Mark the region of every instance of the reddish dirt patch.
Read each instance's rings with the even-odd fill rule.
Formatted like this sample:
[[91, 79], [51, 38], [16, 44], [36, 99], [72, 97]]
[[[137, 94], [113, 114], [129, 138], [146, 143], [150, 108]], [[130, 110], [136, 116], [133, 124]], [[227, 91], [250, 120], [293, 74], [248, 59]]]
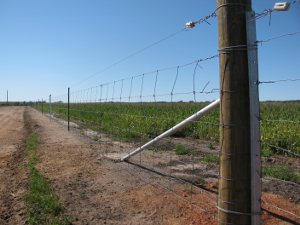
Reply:
[[[149, 217], [157, 218], [161, 218], [160, 220], [161, 224], [171, 224], [169, 225], [178, 224], [216, 224], [216, 220], [213, 215], [216, 215], [216, 208], [214, 207], [205, 206], [205, 209], [203, 210], [192, 205], [182, 199], [175, 198], [168, 192], [158, 187], [149, 184], [139, 188], [133, 189], [125, 194], [127, 195], [121, 197], [122, 202], [132, 202], [132, 204], [127, 207], [127, 210], [132, 211], [139, 209], [141, 213], [148, 213]], [[197, 201], [204, 203], [205, 199], [203, 194], [199, 194], [197, 197]], [[186, 195], [187, 201], [190, 196]]]
[[[281, 224], [279, 225], [288, 224], [300, 224], [300, 206], [289, 201], [281, 196], [269, 193], [264, 193], [262, 197], [262, 206], [264, 210], [263, 219], [266, 225], [267, 224]], [[285, 222], [283, 221], [281, 220], [285, 220]]]

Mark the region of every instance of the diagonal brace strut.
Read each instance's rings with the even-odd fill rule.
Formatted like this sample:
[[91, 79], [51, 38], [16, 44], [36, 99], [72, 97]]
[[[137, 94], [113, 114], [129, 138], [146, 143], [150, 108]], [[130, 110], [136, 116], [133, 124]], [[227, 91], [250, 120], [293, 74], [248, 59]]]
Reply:
[[144, 150], [151, 145], [152, 145], [162, 139], [173, 134], [179, 130], [183, 128], [192, 122], [200, 118], [201, 117], [206, 115], [211, 111], [218, 107], [220, 102], [220, 99], [218, 99], [216, 100], [189, 117], [182, 121], [178, 124], [161, 134], [148, 142], [142, 146], [136, 149], [130, 153], [125, 156], [121, 158], [121, 161], [125, 161], [129, 159], [131, 157], [135, 155]]

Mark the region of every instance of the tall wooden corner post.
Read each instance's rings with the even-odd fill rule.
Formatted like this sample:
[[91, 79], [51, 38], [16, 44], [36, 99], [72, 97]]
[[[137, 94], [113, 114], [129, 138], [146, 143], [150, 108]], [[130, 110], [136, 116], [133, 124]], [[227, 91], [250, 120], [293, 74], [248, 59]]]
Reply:
[[[218, 220], [220, 225], [229, 224], [249, 225], [260, 224], [260, 182], [259, 143], [258, 102], [258, 95], [254, 95], [257, 99], [253, 98], [252, 90], [257, 91], [257, 82], [254, 82], [250, 74], [258, 71], [252, 68], [257, 67], [256, 48], [256, 42], [250, 43], [249, 38], [249, 29], [248, 25], [251, 12], [251, 0], [217, 0], [218, 6], [219, 53], [220, 73], [220, 109], [221, 133], [220, 143], [221, 147], [220, 162], [219, 194], [218, 199]], [[256, 104], [253, 110], [253, 103], [254, 99]], [[255, 50], [254, 54], [248, 51]], [[248, 60], [251, 58], [255, 62]], [[256, 114], [252, 114], [255, 110]]]

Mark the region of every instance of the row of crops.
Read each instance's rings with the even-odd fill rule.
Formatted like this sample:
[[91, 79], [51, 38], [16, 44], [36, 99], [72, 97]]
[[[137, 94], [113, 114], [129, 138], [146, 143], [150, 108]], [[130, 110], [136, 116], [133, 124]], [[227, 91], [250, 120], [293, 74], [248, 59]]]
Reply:
[[[113, 135], [113, 137], [126, 141], [143, 141], [156, 136], [199, 110], [209, 103], [100, 103], [82, 103], [80, 104], [70, 104], [70, 116], [71, 120], [83, 126]], [[261, 134], [262, 148], [264, 152], [283, 154], [287, 153], [281, 149], [289, 150], [293, 153], [300, 154], [300, 102], [265, 102], [261, 104]], [[174, 136], [208, 140], [214, 142], [218, 142], [219, 138], [219, 127], [220, 122], [218, 109], [177, 133]], [[67, 104], [59, 103], [52, 103], [52, 111], [55, 115], [67, 119]], [[48, 104], [34, 104], [37, 109], [49, 112]]]

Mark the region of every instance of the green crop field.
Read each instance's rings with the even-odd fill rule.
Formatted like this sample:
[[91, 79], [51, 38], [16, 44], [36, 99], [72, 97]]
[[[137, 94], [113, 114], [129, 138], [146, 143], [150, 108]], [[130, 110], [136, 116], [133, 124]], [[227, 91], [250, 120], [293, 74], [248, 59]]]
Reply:
[[[79, 125], [110, 134], [114, 137], [126, 141], [143, 141], [156, 136], [199, 110], [209, 103], [101, 103], [83, 103], [81, 104], [70, 104], [70, 116], [71, 120]], [[287, 149], [296, 154], [300, 154], [300, 102], [265, 102], [261, 104], [261, 139], [263, 152], [268, 154], [285, 154], [280, 148]], [[216, 110], [173, 135], [177, 137], [185, 137], [208, 140], [218, 142], [219, 138], [219, 112]], [[56, 116], [67, 119], [67, 105], [62, 103], [52, 103], [52, 111]], [[48, 105], [43, 103], [43, 111], [48, 112]], [[38, 110], [42, 110], [41, 103], [36, 105]]]

